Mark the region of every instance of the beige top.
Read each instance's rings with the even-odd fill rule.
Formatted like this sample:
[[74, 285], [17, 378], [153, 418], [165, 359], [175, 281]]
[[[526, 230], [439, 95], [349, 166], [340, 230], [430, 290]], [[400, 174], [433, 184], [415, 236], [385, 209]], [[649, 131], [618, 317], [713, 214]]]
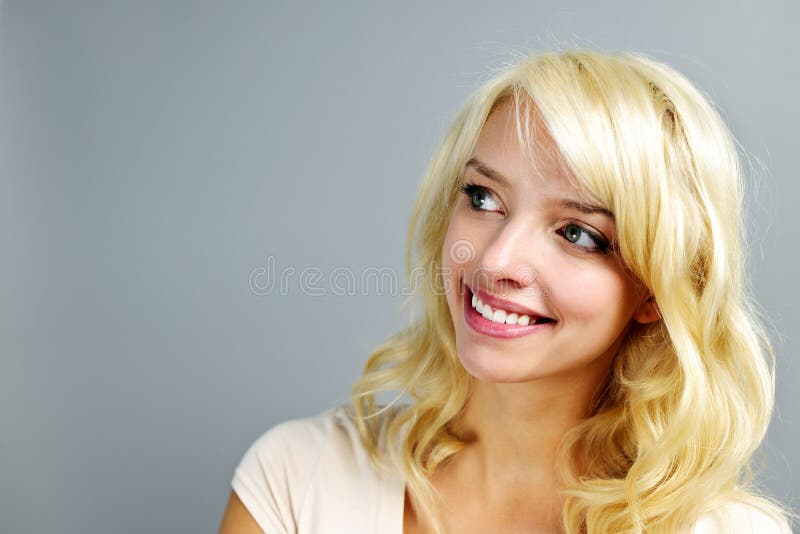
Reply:
[[[371, 463], [360, 441], [351, 406], [340, 406], [313, 417], [285, 422], [274, 427], [257, 439], [246, 452], [236, 470], [232, 482], [232, 488], [266, 534], [317, 533], [402, 534], [405, 479], [401, 473], [388, 471], [381, 473]], [[687, 534], [779, 534], [790, 533], [789, 529], [755, 508], [736, 503], [704, 515]], [[379, 428], [383, 439], [386, 423], [395, 410], [388, 410], [380, 416]]]

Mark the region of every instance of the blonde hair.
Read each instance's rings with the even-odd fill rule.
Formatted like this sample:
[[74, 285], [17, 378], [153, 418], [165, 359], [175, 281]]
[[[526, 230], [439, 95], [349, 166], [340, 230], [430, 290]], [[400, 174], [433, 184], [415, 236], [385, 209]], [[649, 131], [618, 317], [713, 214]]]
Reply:
[[377, 408], [375, 393], [396, 390], [411, 397], [411, 404], [399, 404], [386, 429], [388, 459], [406, 472], [408, 488], [420, 510], [438, 528], [429, 474], [465, 445], [447, 428], [467, 404], [474, 379], [463, 368], [456, 353], [454, 331], [441, 279], [443, 244], [462, 173], [486, 118], [503, 100], [514, 102], [519, 140], [531, 146], [531, 114], [540, 117], [559, 150], [559, 155], [579, 184], [615, 215], [620, 255], [626, 267], [652, 292], [663, 319], [647, 325], [633, 324], [615, 359], [605, 387], [586, 419], [568, 433], [562, 443], [559, 470], [563, 480], [563, 525], [567, 532], [675, 532], [730, 499], [749, 503], [780, 519], [780, 508], [751, 490], [750, 459], [766, 434], [774, 398], [774, 356], [749, 295], [744, 271], [742, 208], [743, 173], [734, 140], [716, 110], [689, 80], [669, 67], [638, 55], [572, 51], [531, 55], [484, 84], [467, 102], [431, 159], [419, 191], [410, 222], [406, 250], [406, 267], [413, 286], [412, 273], [424, 273], [426, 283], [415, 286], [421, 299], [422, 316], [375, 350], [351, 393], [363, 443], [378, 466], [384, 466], [376, 416], [391, 406]]

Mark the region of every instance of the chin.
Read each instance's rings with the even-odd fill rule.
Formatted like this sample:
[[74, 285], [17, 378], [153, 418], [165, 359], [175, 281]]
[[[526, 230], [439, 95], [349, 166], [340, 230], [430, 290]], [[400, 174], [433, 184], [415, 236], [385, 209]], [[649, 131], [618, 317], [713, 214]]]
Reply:
[[543, 376], [529, 369], [520, 368], [519, 361], [503, 361], [503, 357], [499, 358], [495, 355], [487, 354], [472, 354], [459, 352], [459, 359], [464, 369], [473, 377], [480, 382], [491, 383], [519, 383], [531, 381]]

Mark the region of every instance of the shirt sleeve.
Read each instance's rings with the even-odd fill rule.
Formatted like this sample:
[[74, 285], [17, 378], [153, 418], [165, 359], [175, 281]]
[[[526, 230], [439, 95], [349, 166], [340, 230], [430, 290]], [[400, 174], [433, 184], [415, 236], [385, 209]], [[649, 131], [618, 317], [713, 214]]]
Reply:
[[247, 450], [236, 469], [231, 484], [232, 488], [263, 531], [267, 534], [294, 534], [297, 530], [297, 512], [302, 504], [303, 496], [308, 485], [310, 467], [314, 462], [315, 449], [303, 421], [296, 420], [279, 424], [260, 436]]
[[784, 518], [775, 516], [752, 505], [741, 503], [730, 503], [725, 506], [704, 515], [696, 523], [690, 533], [695, 534], [720, 534], [724, 533], [737, 534], [792, 534], [789, 526]]

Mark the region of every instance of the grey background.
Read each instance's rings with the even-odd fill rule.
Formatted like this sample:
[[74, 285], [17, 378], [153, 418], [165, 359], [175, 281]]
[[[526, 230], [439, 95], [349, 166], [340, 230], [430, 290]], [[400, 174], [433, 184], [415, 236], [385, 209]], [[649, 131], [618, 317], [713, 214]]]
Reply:
[[[529, 0], [517, 2], [368, 3], [5, 1], [0, 12], [0, 361], [0, 532], [216, 532], [235, 465], [250, 442], [277, 421], [314, 414], [344, 401], [370, 350], [406, 323], [399, 292], [358, 283], [350, 294], [336, 295], [330, 277], [346, 268], [358, 276], [371, 266], [394, 269], [402, 288], [405, 231], [415, 190], [430, 153], [463, 99], [516, 49], [580, 46], [638, 50], [677, 67], [700, 85], [721, 108], [735, 134], [751, 156], [754, 198], [751, 238], [753, 289], [778, 333], [777, 413], [765, 446], [765, 487], [794, 507], [800, 493], [798, 351], [797, 227], [798, 21], [798, 2], [578, 2]], [[271, 258], [274, 272], [295, 268], [286, 291], [254, 292], [248, 282]], [[322, 296], [303, 293], [296, 276], [310, 266], [320, 269]]]

